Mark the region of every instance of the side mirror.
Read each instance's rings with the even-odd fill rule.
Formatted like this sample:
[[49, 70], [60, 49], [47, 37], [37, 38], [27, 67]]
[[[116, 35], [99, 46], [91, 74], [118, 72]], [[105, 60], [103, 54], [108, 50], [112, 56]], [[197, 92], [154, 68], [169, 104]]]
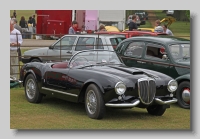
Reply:
[[49, 49], [53, 49], [54, 47], [53, 46], [49, 46]]
[[65, 53], [67, 53], [72, 54], [72, 50], [70, 50]]

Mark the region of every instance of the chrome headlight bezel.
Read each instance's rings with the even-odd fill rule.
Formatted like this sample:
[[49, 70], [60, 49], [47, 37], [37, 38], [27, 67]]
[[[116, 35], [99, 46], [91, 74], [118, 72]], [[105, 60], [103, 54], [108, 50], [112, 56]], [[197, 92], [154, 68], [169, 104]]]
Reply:
[[[121, 95], [123, 95], [125, 93], [126, 89], [126, 85], [122, 82], [117, 82], [115, 86], [115, 90], [116, 94]], [[121, 89], [123, 90], [120, 90]]]
[[171, 80], [168, 82], [168, 86], [167, 87], [168, 91], [172, 93], [176, 91], [178, 87], [178, 85], [177, 81], [172, 79], [173, 80]]

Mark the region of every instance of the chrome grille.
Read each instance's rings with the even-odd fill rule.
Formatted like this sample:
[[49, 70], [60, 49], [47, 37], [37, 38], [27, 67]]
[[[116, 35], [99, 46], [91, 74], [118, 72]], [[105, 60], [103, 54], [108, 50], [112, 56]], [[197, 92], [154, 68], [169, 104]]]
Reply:
[[138, 79], [138, 92], [141, 102], [145, 104], [150, 104], [153, 100], [155, 96], [156, 90], [156, 85], [154, 79], [152, 78], [146, 77], [148, 78], [144, 78]]

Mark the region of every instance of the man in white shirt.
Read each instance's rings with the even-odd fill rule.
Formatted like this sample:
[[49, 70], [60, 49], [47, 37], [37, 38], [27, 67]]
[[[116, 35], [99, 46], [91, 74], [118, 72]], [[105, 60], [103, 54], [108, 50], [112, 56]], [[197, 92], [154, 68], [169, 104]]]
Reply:
[[164, 25], [163, 28], [164, 31], [162, 31], [170, 36], [174, 36], [171, 30], [168, 29], [167, 25]]
[[17, 76], [17, 73], [19, 73], [19, 67], [15, 65], [19, 65], [19, 58], [18, 60], [17, 56], [21, 56], [20, 45], [22, 44], [23, 40], [22, 41], [22, 36], [19, 30], [15, 29], [14, 26], [15, 23], [11, 18], [10, 23], [10, 57], [11, 55], [10, 60], [10, 75], [16, 78], [16, 79], [20, 78]]

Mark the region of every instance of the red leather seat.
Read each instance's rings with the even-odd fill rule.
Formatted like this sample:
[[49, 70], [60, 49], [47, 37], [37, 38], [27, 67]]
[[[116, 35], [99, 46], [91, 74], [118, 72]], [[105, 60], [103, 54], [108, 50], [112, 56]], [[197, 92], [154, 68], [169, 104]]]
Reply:
[[68, 66], [68, 62], [60, 62], [62, 63], [57, 63], [53, 65], [52, 64], [52, 68], [67, 68]]

